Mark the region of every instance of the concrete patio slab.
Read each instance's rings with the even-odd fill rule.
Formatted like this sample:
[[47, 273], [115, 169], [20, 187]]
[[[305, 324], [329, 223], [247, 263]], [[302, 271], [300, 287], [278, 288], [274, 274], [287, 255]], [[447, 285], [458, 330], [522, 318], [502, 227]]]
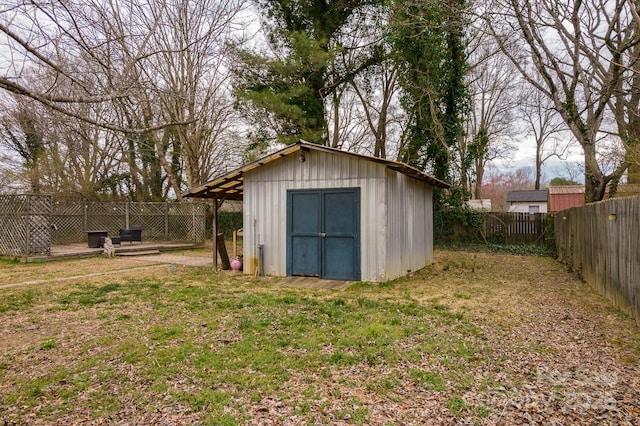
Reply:
[[[51, 245], [51, 253], [49, 256], [43, 255], [35, 255], [22, 257], [21, 260], [25, 262], [40, 261], [46, 261], [95, 256], [103, 253], [104, 248], [90, 248], [86, 243], [76, 243], [60, 245]], [[149, 241], [151, 242], [133, 243], [124, 243], [115, 246], [115, 254], [126, 253], [132, 253], [148, 251], [163, 251], [184, 250], [199, 247], [192, 243], [167, 242], [159, 241]]]

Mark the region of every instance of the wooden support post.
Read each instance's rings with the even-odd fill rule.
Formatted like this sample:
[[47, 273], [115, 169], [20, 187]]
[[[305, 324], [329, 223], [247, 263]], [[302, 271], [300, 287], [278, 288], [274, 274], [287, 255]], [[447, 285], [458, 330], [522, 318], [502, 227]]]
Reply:
[[222, 267], [223, 270], [231, 270], [230, 262], [226, 248], [224, 238], [224, 234], [220, 232], [217, 236], [217, 243], [218, 251], [220, 255]]
[[88, 207], [86, 199], [83, 203], [84, 207], [83, 223], [84, 229], [85, 231], [89, 229], [88, 226]]
[[[218, 270], [217, 254], [220, 253], [222, 260], [224, 269], [230, 269], [228, 255], [224, 246], [224, 235], [220, 241], [218, 231], [219, 227], [218, 218], [218, 211], [224, 202], [224, 197], [220, 201], [214, 195], [213, 202], [213, 215], [212, 226], [213, 230], [212, 234], [213, 252], [213, 256], [214, 270]], [[224, 250], [224, 255], [221, 250]], [[226, 257], [226, 263], [224, 262]]]
[[234, 230], [233, 233], [233, 256], [234, 258], [237, 257], [237, 230]]
[[217, 198], [213, 197], [213, 207], [212, 230], [213, 255], [213, 266], [214, 270], [218, 270], [217, 254], [218, 250], [217, 245], [218, 223], [218, 205]]
[[27, 195], [25, 198], [26, 204], [26, 216], [25, 214], [26, 219], [24, 223], [25, 225], [25, 237], [23, 249], [23, 256], [28, 257], [30, 253], [30, 244], [31, 234], [30, 230], [31, 216], [31, 196]]
[[[165, 241], [169, 241], [169, 203], [165, 201], [164, 212], [164, 237]], [[191, 228], [192, 230], [194, 229], [194, 225], [193, 223]]]

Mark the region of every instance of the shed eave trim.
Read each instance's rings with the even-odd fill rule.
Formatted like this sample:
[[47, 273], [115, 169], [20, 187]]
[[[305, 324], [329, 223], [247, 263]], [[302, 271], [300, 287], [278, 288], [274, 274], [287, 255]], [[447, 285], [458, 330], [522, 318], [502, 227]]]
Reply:
[[299, 142], [266, 156], [195, 188], [183, 194], [184, 197], [203, 198], [210, 198], [242, 200], [243, 196], [243, 182], [245, 173], [283, 157], [290, 155], [298, 151], [307, 152], [311, 150], [350, 156], [382, 164], [390, 169], [427, 183], [433, 186], [443, 188], [449, 188], [448, 184], [406, 164], [391, 160], [354, 153], [303, 141]]

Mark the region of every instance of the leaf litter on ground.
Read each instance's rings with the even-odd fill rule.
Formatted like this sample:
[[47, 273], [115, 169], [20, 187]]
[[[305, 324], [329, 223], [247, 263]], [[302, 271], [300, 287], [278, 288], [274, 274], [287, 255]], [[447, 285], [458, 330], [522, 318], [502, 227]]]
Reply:
[[[85, 280], [0, 289], [0, 424], [262, 424], [285, 425], [312, 424], [585, 424], [634, 425], [640, 423], [640, 333], [635, 322], [592, 291], [551, 258], [491, 253], [437, 250], [434, 264], [405, 278], [378, 285], [356, 284], [344, 292], [278, 287], [266, 279], [212, 272], [209, 268], [153, 268], [129, 274], [93, 276]], [[47, 265], [10, 265], [27, 274], [43, 273]], [[90, 263], [68, 261], [76, 276], [92, 270]], [[100, 268], [120, 268], [114, 263]], [[56, 274], [61, 264], [51, 266]]]

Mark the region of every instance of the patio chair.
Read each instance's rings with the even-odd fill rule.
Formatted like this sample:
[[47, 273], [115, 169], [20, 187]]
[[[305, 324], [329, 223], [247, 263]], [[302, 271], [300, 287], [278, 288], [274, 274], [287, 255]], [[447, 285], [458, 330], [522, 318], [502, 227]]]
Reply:
[[142, 243], [142, 225], [133, 225], [128, 229], [120, 229], [119, 232], [120, 239], [122, 242], [127, 241], [131, 242], [136, 241]]

